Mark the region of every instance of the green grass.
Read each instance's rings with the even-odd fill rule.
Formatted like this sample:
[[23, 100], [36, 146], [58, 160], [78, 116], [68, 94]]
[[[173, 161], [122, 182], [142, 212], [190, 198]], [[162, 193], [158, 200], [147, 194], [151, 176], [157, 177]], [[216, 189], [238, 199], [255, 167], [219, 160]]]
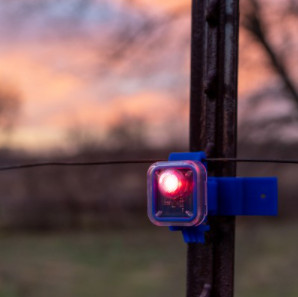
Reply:
[[[238, 228], [236, 244], [236, 275], [235, 279], [236, 297], [248, 297], [252, 296], [257, 297], [298, 297], [298, 222], [292, 222], [282, 223], [273, 218], [270, 222], [263, 222], [255, 223], [251, 226], [247, 224]], [[254, 221], [254, 218], [249, 218], [250, 223]]]
[[166, 229], [161, 230], [156, 228], [144, 231], [138, 230], [103, 233], [76, 234], [26, 235], [17, 235], [2, 237], [0, 247], [0, 296], [30, 296], [35, 297], [58, 296], [120, 296], [124, 297], [135, 296], [184, 296], [185, 271], [184, 262], [185, 247], [181, 241], [180, 234], [169, 233]]
[[[34, 234], [23, 234], [1, 235], [0, 240], [0, 296], [11, 297], [69, 297], [110, 296], [133, 297], [140, 296], [144, 297], [185, 296], [185, 257], [186, 249], [179, 233], [170, 232], [165, 228], [152, 228], [144, 230], [129, 230], [92, 233], [57, 233], [40, 235]], [[287, 297], [298, 296], [298, 262], [297, 258], [298, 244], [298, 223], [262, 222], [250, 224], [254, 219], [247, 219], [237, 227], [235, 297], [278, 297], [283, 296]]]

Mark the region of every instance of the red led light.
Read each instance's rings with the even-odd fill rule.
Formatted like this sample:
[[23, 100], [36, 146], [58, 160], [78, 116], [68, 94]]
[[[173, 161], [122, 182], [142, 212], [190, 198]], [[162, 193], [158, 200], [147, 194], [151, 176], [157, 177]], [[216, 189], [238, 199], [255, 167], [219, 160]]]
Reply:
[[158, 226], [195, 226], [200, 224], [205, 218], [207, 214], [207, 197], [206, 193], [207, 181], [206, 169], [202, 163], [189, 160], [176, 161], [158, 162], [151, 165], [147, 173], [148, 215], [152, 223]]
[[185, 177], [183, 173], [178, 170], [172, 169], [168, 169], [163, 171], [162, 171], [158, 178], [158, 183], [159, 189], [162, 194], [163, 195], [168, 198], [176, 198], [181, 196], [184, 194], [189, 192], [190, 188], [190, 184], [189, 180]]

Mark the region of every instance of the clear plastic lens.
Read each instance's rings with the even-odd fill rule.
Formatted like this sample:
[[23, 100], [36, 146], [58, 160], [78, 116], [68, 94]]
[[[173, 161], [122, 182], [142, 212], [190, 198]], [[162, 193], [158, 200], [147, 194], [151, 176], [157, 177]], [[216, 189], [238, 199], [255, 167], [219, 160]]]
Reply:
[[177, 161], [173, 162], [159, 162], [152, 165], [148, 171], [148, 214], [151, 221], [156, 225], [169, 226], [189, 226], [196, 225], [203, 221], [206, 215], [206, 174], [205, 167], [200, 163], [189, 161]]

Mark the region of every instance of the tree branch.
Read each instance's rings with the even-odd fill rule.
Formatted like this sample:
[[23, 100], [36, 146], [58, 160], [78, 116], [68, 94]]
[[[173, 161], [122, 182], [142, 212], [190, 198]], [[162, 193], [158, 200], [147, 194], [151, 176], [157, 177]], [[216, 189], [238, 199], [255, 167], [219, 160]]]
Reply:
[[251, 10], [247, 13], [244, 16], [243, 26], [251, 33], [263, 48], [266, 52], [270, 60], [273, 67], [284, 83], [287, 90], [297, 105], [298, 105], [298, 93], [294, 83], [290, 77], [282, 60], [274, 48], [270, 43], [267, 37], [267, 32], [266, 32], [264, 24], [262, 20], [261, 12], [261, 8], [257, 0], [249, 0], [251, 6]]

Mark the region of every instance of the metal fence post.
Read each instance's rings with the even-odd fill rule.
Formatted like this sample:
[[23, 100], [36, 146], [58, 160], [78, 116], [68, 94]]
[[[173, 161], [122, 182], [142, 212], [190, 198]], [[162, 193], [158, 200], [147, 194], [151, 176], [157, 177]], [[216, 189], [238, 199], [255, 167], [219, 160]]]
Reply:
[[[236, 157], [237, 131], [237, 98], [238, 56], [239, 6], [239, 0], [192, 0], [191, 88], [190, 135], [190, 151], [196, 151], [203, 150], [207, 152], [208, 157]], [[208, 220], [212, 230], [206, 235], [206, 244], [188, 244], [187, 260], [187, 297], [233, 297], [234, 261], [234, 249], [235, 217], [212, 217]], [[222, 163], [224, 164], [209, 166], [208, 175], [225, 176], [236, 176], [236, 165], [232, 163]]]

